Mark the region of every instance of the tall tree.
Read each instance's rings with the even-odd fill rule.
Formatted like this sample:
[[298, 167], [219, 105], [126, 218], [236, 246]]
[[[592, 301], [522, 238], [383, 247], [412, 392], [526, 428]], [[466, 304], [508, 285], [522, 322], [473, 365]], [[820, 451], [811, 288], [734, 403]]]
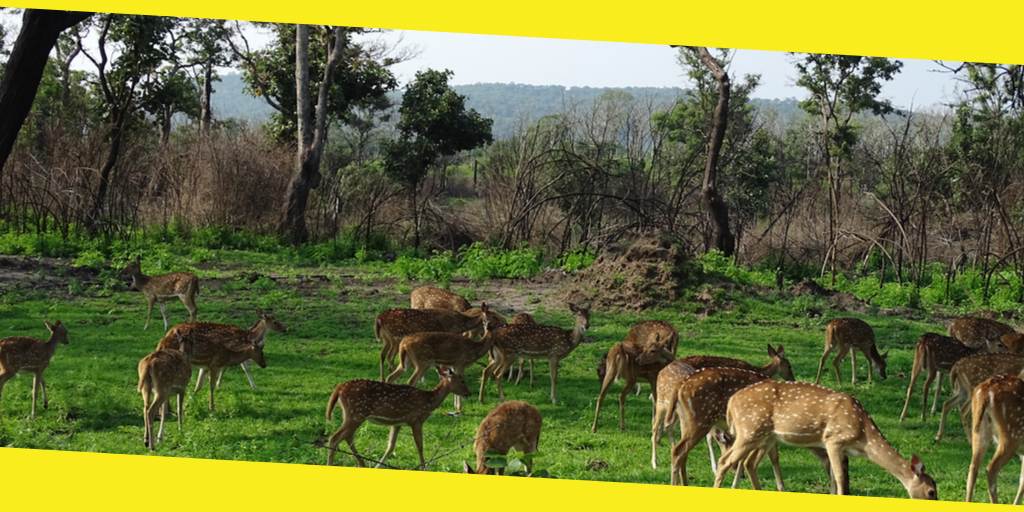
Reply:
[[54, 11], [34, 9], [27, 9], [24, 13], [20, 32], [0, 80], [0, 132], [0, 177], [2, 177], [3, 168], [12, 150], [22, 125], [30, 110], [50, 53], [56, 43], [60, 33], [90, 17], [94, 13], [67, 11]]
[[450, 70], [440, 71], [429, 69], [418, 73], [405, 91], [399, 111], [401, 118], [397, 125], [399, 136], [398, 140], [385, 142], [385, 170], [392, 178], [408, 187], [414, 220], [415, 246], [420, 246], [420, 217], [418, 213], [417, 199], [419, 186], [439, 157], [453, 155], [460, 151], [469, 150], [493, 142], [491, 131], [493, 120], [484, 118], [476, 111], [465, 107], [465, 96], [459, 95], [447, 84], [453, 74]]
[[881, 116], [895, 111], [890, 101], [877, 98], [885, 81], [891, 81], [902, 67], [902, 62], [885, 58], [822, 54], [804, 54], [803, 58], [794, 62], [798, 72], [797, 85], [806, 88], [811, 95], [799, 105], [804, 111], [821, 119], [820, 132], [828, 181], [830, 206], [829, 245], [822, 268], [823, 276], [826, 266], [830, 266], [833, 286], [835, 282], [835, 263], [838, 246], [838, 223], [840, 212], [840, 194], [844, 171], [843, 162], [848, 159], [857, 140], [857, 129], [853, 121], [854, 115], [865, 111]]

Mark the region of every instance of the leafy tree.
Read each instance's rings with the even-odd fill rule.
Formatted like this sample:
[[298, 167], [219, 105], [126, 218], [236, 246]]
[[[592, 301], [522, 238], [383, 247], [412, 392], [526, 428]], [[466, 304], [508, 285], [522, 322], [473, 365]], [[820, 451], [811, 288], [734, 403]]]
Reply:
[[388, 175], [408, 188], [414, 217], [415, 247], [420, 245], [419, 217], [417, 207], [417, 193], [419, 186], [439, 157], [453, 155], [460, 151], [469, 150], [493, 142], [491, 131], [492, 120], [483, 118], [477, 111], [465, 107], [466, 98], [458, 94], [447, 84], [453, 74], [450, 70], [440, 71], [429, 69], [415, 74], [413, 82], [406, 88], [399, 111], [401, 118], [397, 125], [399, 136], [397, 140], [385, 142], [385, 170]]
[[806, 112], [821, 119], [819, 135], [825, 157], [825, 165], [828, 178], [830, 204], [829, 245], [825, 260], [825, 265], [831, 264], [832, 284], [835, 285], [835, 262], [838, 243], [838, 221], [840, 213], [839, 194], [843, 177], [843, 163], [849, 158], [858, 136], [857, 128], [853, 121], [854, 114], [869, 111], [875, 115], [891, 114], [894, 110], [891, 102], [877, 98], [885, 81], [891, 81], [902, 67], [902, 62], [885, 58], [822, 54], [804, 54], [803, 58], [794, 62], [798, 72], [797, 85], [806, 88], [811, 95], [799, 105]]
[[227, 20], [192, 18], [183, 20], [186, 31], [183, 43], [186, 51], [188, 66], [201, 72], [196, 81], [203, 87], [199, 99], [199, 109], [200, 133], [208, 134], [213, 121], [211, 103], [213, 90], [212, 83], [221, 80], [214, 67], [230, 65], [234, 59], [229, 43], [232, 32]]
[[27, 9], [24, 13], [21, 29], [5, 67], [0, 84], [0, 123], [0, 178], [5, 163], [12, 150], [23, 122], [29, 113], [51, 51], [56, 43], [61, 32], [87, 19], [92, 13], [68, 11], [53, 11], [34, 9]]

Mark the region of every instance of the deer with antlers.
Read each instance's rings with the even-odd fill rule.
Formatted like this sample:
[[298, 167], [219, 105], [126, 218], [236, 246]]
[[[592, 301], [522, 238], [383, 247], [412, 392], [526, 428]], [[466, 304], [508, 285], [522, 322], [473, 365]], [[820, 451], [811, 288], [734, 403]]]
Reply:
[[190, 313], [190, 321], [195, 322], [197, 318], [197, 311], [195, 300], [199, 290], [199, 280], [196, 275], [188, 272], [175, 272], [159, 275], [147, 276], [141, 272], [141, 258], [138, 257], [123, 270], [122, 275], [132, 277], [132, 286], [143, 293], [148, 302], [147, 319], [144, 330], [148, 329], [150, 322], [154, 302], [158, 303], [164, 320], [164, 330], [168, 330], [168, 323], [165, 302], [176, 297], [180, 299]]
[[[1024, 457], [1024, 413], [1021, 408], [1024, 404], [1024, 383], [1019, 376], [1005, 375], [997, 375], [979, 384], [973, 391], [972, 408], [973, 417], [972, 458], [967, 479], [966, 501], [971, 503], [978, 472], [990, 444], [994, 439], [998, 444], [995, 453], [986, 470], [990, 502], [994, 504], [998, 503], [997, 490], [997, 478], [1000, 471], [1015, 454]], [[1024, 494], [1024, 465], [1022, 465], [1020, 484], [1013, 505], [1019, 505]]]
[[46, 342], [34, 338], [19, 336], [6, 337], [0, 340], [0, 398], [6, 382], [20, 373], [33, 373], [32, 393], [31, 418], [35, 417], [38, 390], [42, 388], [44, 402], [43, 409], [48, 408], [48, 395], [43, 373], [48, 366], [59, 344], [68, 345], [67, 330], [59, 320], [53, 323], [43, 320], [51, 335]]
[[493, 376], [497, 382], [499, 396], [501, 401], [505, 401], [502, 384], [502, 376], [518, 358], [535, 359], [547, 359], [550, 365], [551, 397], [552, 404], [556, 403], [555, 391], [559, 361], [570, 354], [584, 339], [584, 335], [590, 326], [590, 309], [569, 304], [569, 309], [574, 315], [574, 327], [568, 330], [557, 327], [537, 324], [511, 324], [494, 332], [496, 338], [494, 346], [495, 359], [484, 369], [478, 401], [483, 402], [488, 377]]
[[951, 398], [944, 402], [938, 432], [934, 441], [941, 441], [947, 416], [952, 407], [959, 406], [959, 412], [967, 439], [970, 443], [972, 435], [968, 417], [971, 406], [971, 399], [973, 391], [980, 383], [996, 375], [1018, 375], [1024, 368], [1024, 356], [1004, 353], [979, 354], [963, 358], [953, 365], [950, 374], [954, 394]]
[[619, 397], [620, 413], [620, 431], [625, 432], [625, 417], [624, 406], [626, 397], [638, 380], [649, 383], [656, 403], [657, 400], [657, 390], [656, 386], [658, 375], [664, 367], [673, 361], [675, 356], [670, 349], [671, 338], [662, 340], [660, 332], [655, 332], [653, 342], [645, 345], [640, 345], [630, 341], [623, 341], [613, 346], [606, 357], [607, 367], [597, 402], [592, 432], [596, 433], [601, 406], [609, 388], [613, 382], [622, 379], [626, 382]]
[[[389, 384], [399, 379], [411, 366], [416, 368], [406, 385], [412, 385], [424, 377], [430, 368], [440, 365], [446, 365], [459, 375], [464, 375], [465, 369], [490, 351], [495, 341], [486, 313], [488, 308], [485, 302], [480, 309], [485, 313], [483, 317], [484, 337], [480, 342], [473, 341], [459, 334], [438, 332], [419, 333], [408, 336], [401, 341], [399, 347], [399, 367], [385, 379]], [[456, 410], [461, 413], [461, 398], [456, 394], [455, 399]]]
[[411, 294], [411, 307], [414, 309], [446, 309], [459, 312], [463, 312], [471, 308], [469, 302], [462, 296], [449, 291], [431, 286], [425, 286], [415, 289]]
[[[167, 334], [160, 344], [164, 348], [159, 348], [141, 360], [138, 365], [139, 382], [137, 388], [142, 395], [144, 403], [144, 445], [155, 451], [155, 444], [163, 439], [164, 422], [170, 396], [177, 396], [178, 431], [182, 431], [184, 394], [191, 377], [191, 368], [190, 359], [194, 352], [195, 341], [192, 335], [176, 331]], [[153, 437], [153, 412], [160, 409], [160, 427], [156, 438]]]
[[400, 426], [410, 426], [419, 456], [421, 470], [425, 470], [426, 463], [423, 454], [422, 427], [431, 414], [445, 399], [450, 392], [465, 398], [469, 396], [470, 392], [462, 376], [445, 367], [437, 369], [442, 381], [432, 390], [426, 391], [407, 385], [399, 385], [362, 379], [349, 381], [336, 387], [328, 402], [326, 415], [329, 422], [332, 418], [332, 412], [337, 404], [341, 405], [345, 418], [338, 431], [330, 437], [328, 447], [328, 466], [333, 465], [335, 452], [339, 443], [343, 440], [347, 442], [360, 467], [365, 467], [363, 458], [356, 449], [353, 441], [356, 430], [367, 420], [374, 424], [390, 426], [389, 442], [386, 451], [376, 467], [380, 468], [394, 449]]
[[964, 344], [970, 347], [984, 347], [988, 341], [997, 339], [1006, 334], [1014, 333], [1016, 331], [1012, 327], [1003, 323], [996, 321], [982, 318], [972, 317], [962, 317], [955, 320], [950, 324], [949, 329], [950, 336], [956, 338]]
[[[384, 364], [387, 360], [389, 373], [395, 369], [394, 359], [398, 353], [399, 343], [407, 336], [422, 332], [441, 332], [464, 333], [482, 325], [483, 314], [475, 315], [443, 309], [403, 309], [399, 308], [385, 311], [377, 316], [374, 323], [374, 335], [383, 345], [380, 357], [380, 380], [385, 380]], [[489, 321], [496, 325], [498, 321], [491, 311], [487, 315]]]
[[[180, 333], [184, 336], [192, 336], [195, 340], [194, 354], [191, 358], [191, 364], [200, 368], [200, 375], [197, 379], [196, 392], [200, 390], [203, 383], [204, 370], [211, 376], [210, 391], [210, 410], [214, 410], [214, 392], [217, 387], [213, 381], [213, 376], [220, 376], [225, 369], [237, 365], [241, 365], [251, 360], [255, 362], [262, 368], [266, 368], [266, 361], [264, 353], [266, 332], [271, 331], [284, 333], [288, 331], [285, 325], [276, 320], [274, 316], [257, 311], [260, 321], [253, 329], [245, 330], [231, 325], [202, 322], [193, 322], [180, 324], [171, 329], [166, 337], [158, 344], [158, 348], [167, 348], [169, 343], [174, 343], [171, 334]], [[260, 335], [254, 337], [254, 332]]]
[[936, 482], [925, 472], [924, 464], [916, 454], [908, 461], [899, 455], [882, 434], [856, 398], [811, 383], [766, 380], [737, 391], [729, 401], [727, 408], [727, 422], [735, 439], [734, 444], [724, 453], [719, 462], [714, 487], [720, 487], [728, 470], [736, 468], [756, 451], [770, 449], [779, 442], [792, 446], [824, 448], [827, 452], [838, 492], [842, 494], [847, 489], [848, 474], [842, 462], [843, 456], [866, 457], [896, 477], [906, 488], [911, 498], [937, 500]]
[[[658, 397], [655, 401], [655, 410], [652, 422], [652, 467], [657, 470], [657, 449], [663, 431], [668, 431], [670, 444], [675, 445], [672, 429], [677, 422], [677, 415], [667, 414], [676, 397], [680, 386], [693, 372], [703, 368], [728, 367], [751, 371], [767, 377], [781, 376], [785, 380], [795, 380], [791, 364], [785, 354], [783, 345], [779, 345], [777, 349], [767, 345], [767, 353], [771, 359], [764, 366], [756, 366], [741, 360], [716, 356], [696, 355], [676, 360], [659, 373], [657, 381]], [[712, 444], [712, 437], [718, 438], [720, 446], [724, 453], [725, 447], [721, 437], [709, 434], [706, 438], [711, 460], [713, 471], [717, 470], [717, 462]]]
[[1008, 353], [1008, 347], [1000, 340], [987, 340], [987, 345], [982, 347], [968, 347], [955, 338], [945, 336], [933, 333], [924, 333], [915, 346], [913, 366], [905, 405], [900, 417], [901, 422], [905, 419], [915, 384], [922, 370], [927, 371], [923, 392], [923, 400], [921, 420], [925, 422], [928, 397], [928, 390], [931, 383], [935, 379], [935, 394], [931, 414], [935, 415], [940, 393], [943, 373], [949, 373], [954, 365], [963, 358], [982, 353]]
[[[538, 409], [529, 403], [518, 401], [507, 401], [493, 408], [481, 423], [474, 441], [473, 449], [476, 454], [476, 471], [472, 470], [464, 460], [463, 465], [465, 473], [492, 474], [494, 470], [485, 466], [488, 459], [485, 453], [495, 450], [504, 456], [512, 449], [528, 454], [537, 452], [542, 424], [542, 417]], [[527, 471], [532, 473], [532, 459], [528, 459], [526, 463]], [[505, 468], [498, 468], [497, 473], [503, 476]]]
[[838, 351], [833, 363], [837, 378], [837, 382], [841, 385], [842, 381], [839, 366], [848, 352], [851, 357], [851, 371], [852, 375], [851, 384], [856, 384], [856, 350], [862, 352], [868, 362], [868, 381], [872, 382], [872, 369], [878, 372], [882, 380], [886, 380], [886, 361], [889, 351], [879, 355], [876, 346], [874, 333], [870, 325], [860, 319], [852, 318], [842, 318], [830, 322], [826, 329], [826, 342], [825, 351], [820, 361], [815, 384], [819, 383], [823, 367], [828, 357], [833, 351]]

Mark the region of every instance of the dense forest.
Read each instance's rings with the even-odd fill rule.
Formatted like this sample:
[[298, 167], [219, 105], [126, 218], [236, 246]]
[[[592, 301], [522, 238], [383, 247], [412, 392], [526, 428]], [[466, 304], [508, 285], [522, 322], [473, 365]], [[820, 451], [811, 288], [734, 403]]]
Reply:
[[[920, 283], [931, 263], [1024, 273], [1024, 128], [1020, 116], [1024, 94], [1021, 66], [967, 63], [945, 69], [968, 85], [958, 104], [943, 111], [901, 112], [878, 96], [883, 83], [900, 79], [901, 62], [892, 59], [814, 54], [795, 54], [797, 85], [807, 92], [800, 100], [757, 100], [759, 76], [729, 76], [721, 71], [730, 51], [680, 47], [676, 63], [689, 78], [685, 88], [572, 88], [510, 84], [449, 85], [458, 70], [427, 70], [401, 85], [389, 68], [414, 56], [414, 51], [373, 42], [371, 29], [263, 24], [274, 35], [268, 48], [251, 48], [235, 22], [98, 13], [58, 33], [24, 124], [0, 174], [0, 226], [6, 233], [54, 233], [67, 242], [87, 235], [122, 241], [151, 226], [176, 226], [185, 231], [210, 226], [278, 235], [296, 246], [335, 240], [349, 252], [454, 249], [476, 242], [505, 249], [527, 245], [554, 256], [593, 250], [641, 231], [662, 230], [694, 255], [727, 245], [739, 262], [818, 276], [862, 268], [887, 269], [894, 280]], [[0, 59], [14, 67], [13, 33], [5, 35]], [[239, 72], [216, 76], [226, 66]]]

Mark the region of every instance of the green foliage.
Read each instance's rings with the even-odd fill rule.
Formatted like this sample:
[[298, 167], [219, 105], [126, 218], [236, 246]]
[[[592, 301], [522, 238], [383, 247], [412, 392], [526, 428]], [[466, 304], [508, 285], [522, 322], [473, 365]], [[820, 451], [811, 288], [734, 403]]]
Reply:
[[564, 254], [555, 261], [558, 267], [567, 272], [574, 274], [588, 267], [596, 260], [597, 254], [587, 246], [582, 246]]
[[725, 257], [721, 251], [713, 250], [697, 257], [698, 268], [704, 276], [727, 280], [740, 285], [751, 285], [774, 286], [776, 282], [775, 273], [769, 270], [756, 270], [735, 264], [735, 257]]
[[537, 458], [542, 456], [543, 452], [537, 451], [529, 454], [512, 450], [507, 454], [501, 454], [498, 450], [492, 449], [484, 453], [484, 457], [489, 457], [485, 464], [487, 468], [497, 469], [504, 468], [504, 476], [514, 476], [544, 478], [557, 478], [552, 476], [545, 470], [527, 472], [527, 464]]

